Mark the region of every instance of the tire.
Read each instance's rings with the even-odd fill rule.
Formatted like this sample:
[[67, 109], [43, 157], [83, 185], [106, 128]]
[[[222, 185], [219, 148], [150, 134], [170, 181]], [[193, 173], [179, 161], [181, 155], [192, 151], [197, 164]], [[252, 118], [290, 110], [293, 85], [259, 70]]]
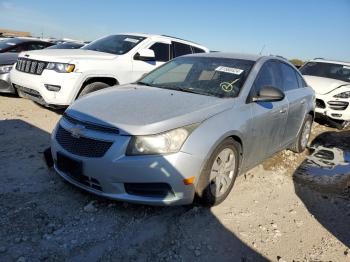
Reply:
[[[296, 153], [301, 153], [306, 149], [308, 141], [310, 137], [311, 130], [313, 121], [313, 119], [311, 115], [307, 115], [304, 121], [301, 129], [295, 142], [292, 146], [289, 147], [289, 151], [290, 150]], [[306, 142], [305, 140], [306, 138]]]
[[[237, 142], [231, 138], [226, 138], [214, 151], [210, 157], [207, 161], [203, 170], [202, 170], [196, 190], [196, 197], [198, 201], [203, 205], [208, 206], [214, 206], [219, 204], [224, 201], [231, 191], [237, 176], [239, 168], [240, 161], [241, 145]], [[220, 156], [224, 156], [228, 153], [226, 161], [234, 161], [234, 165], [228, 168], [223, 168], [227, 171], [221, 170], [223, 171], [214, 172], [213, 170], [221, 166]], [[217, 175], [213, 179], [213, 175], [221, 173], [221, 175]], [[221, 184], [226, 181], [225, 185]], [[219, 189], [219, 191], [215, 193], [214, 192]], [[225, 173], [227, 175], [222, 175]], [[219, 185], [216, 183], [220, 183]]]
[[105, 83], [101, 82], [94, 82], [89, 84], [88, 84], [82, 89], [77, 98], [78, 99], [82, 97], [87, 94], [103, 89], [107, 87], [109, 87], [109, 85]]

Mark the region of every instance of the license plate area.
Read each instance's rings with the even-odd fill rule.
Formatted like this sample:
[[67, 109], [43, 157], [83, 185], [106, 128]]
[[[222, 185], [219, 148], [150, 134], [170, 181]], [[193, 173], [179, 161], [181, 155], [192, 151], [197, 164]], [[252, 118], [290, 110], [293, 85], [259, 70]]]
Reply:
[[59, 152], [57, 154], [57, 168], [61, 171], [73, 178], [77, 180], [79, 180], [83, 178], [83, 170], [82, 166], [83, 166], [81, 161], [73, 159]]
[[100, 182], [96, 179], [92, 177], [85, 176], [83, 173], [83, 162], [69, 157], [59, 152], [57, 152], [57, 160], [56, 165], [58, 169], [59, 170], [72, 179], [86, 186], [99, 191], [102, 191], [102, 188]]

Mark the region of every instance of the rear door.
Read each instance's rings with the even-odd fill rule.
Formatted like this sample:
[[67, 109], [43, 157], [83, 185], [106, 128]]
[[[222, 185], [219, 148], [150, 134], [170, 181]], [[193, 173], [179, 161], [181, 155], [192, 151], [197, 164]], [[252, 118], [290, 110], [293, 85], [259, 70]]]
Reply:
[[[252, 135], [252, 139], [251, 143], [253, 148], [249, 163], [253, 165], [280, 150], [287, 121], [288, 105], [288, 101], [285, 97], [282, 101], [268, 102], [250, 102], [252, 117], [250, 124]], [[282, 80], [280, 68], [278, 66], [275, 62], [270, 60], [265, 63], [260, 70], [254, 84], [251, 95], [257, 94], [260, 89], [265, 86], [272, 86], [278, 88], [283, 92], [282, 84]]]
[[302, 87], [300, 87], [297, 77], [297, 73], [294, 68], [287, 64], [279, 61], [277, 62], [281, 68], [283, 79], [283, 87], [289, 103], [288, 117], [284, 137], [284, 144], [286, 145], [292, 142], [296, 139], [299, 130], [304, 120], [307, 108], [307, 97], [306, 92], [303, 92]]

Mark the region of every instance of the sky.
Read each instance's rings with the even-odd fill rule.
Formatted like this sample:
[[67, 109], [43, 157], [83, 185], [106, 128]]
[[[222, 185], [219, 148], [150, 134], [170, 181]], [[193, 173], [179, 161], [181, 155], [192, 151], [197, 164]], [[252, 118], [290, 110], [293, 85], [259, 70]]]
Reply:
[[290, 59], [297, 58], [304, 60], [320, 57], [331, 59], [350, 61], [350, 0], [210, 0], [178, 0], [174, 1], [160, 0], [128, 0], [120, 1], [106, 0], [94, 1], [72, 0], [48, 1], [40, 0], [32, 1], [20, 0], [6, 1], [0, 0], [0, 28], [10, 29], [30, 32], [34, 35], [48, 37], [63, 37], [86, 40], [93, 40], [104, 35], [127, 32], [136, 32], [171, 35], [199, 43], [213, 50], [233, 52], [270, 55], [268, 54], [280, 55]]

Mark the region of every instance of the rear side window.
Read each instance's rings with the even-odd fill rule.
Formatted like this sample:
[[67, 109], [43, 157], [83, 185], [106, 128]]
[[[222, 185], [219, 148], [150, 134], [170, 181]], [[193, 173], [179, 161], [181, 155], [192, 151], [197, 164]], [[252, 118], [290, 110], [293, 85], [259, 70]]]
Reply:
[[193, 53], [192, 52], [191, 46], [177, 42], [173, 42], [173, 53], [174, 58], [180, 56], [185, 55]]
[[297, 73], [296, 74], [299, 86], [299, 87], [303, 88], [301, 87], [306, 87], [307, 85], [303, 78]]
[[279, 89], [283, 91], [282, 83], [282, 79], [281, 75], [282, 73], [276, 62], [271, 61], [267, 61], [262, 67], [256, 79], [254, 84], [256, 91], [258, 91], [263, 87], [267, 86], [271, 86]]
[[204, 51], [203, 49], [192, 46], [193, 53], [205, 53], [205, 49]]
[[166, 62], [170, 60], [170, 46], [169, 44], [161, 43], [154, 43], [149, 49], [153, 50], [155, 54], [155, 60], [158, 61], [162, 62]]
[[293, 90], [299, 88], [299, 84], [297, 80], [296, 73], [293, 68], [288, 65], [283, 63], [279, 63], [281, 68], [283, 79], [283, 85], [284, 91], [288, 91]]

